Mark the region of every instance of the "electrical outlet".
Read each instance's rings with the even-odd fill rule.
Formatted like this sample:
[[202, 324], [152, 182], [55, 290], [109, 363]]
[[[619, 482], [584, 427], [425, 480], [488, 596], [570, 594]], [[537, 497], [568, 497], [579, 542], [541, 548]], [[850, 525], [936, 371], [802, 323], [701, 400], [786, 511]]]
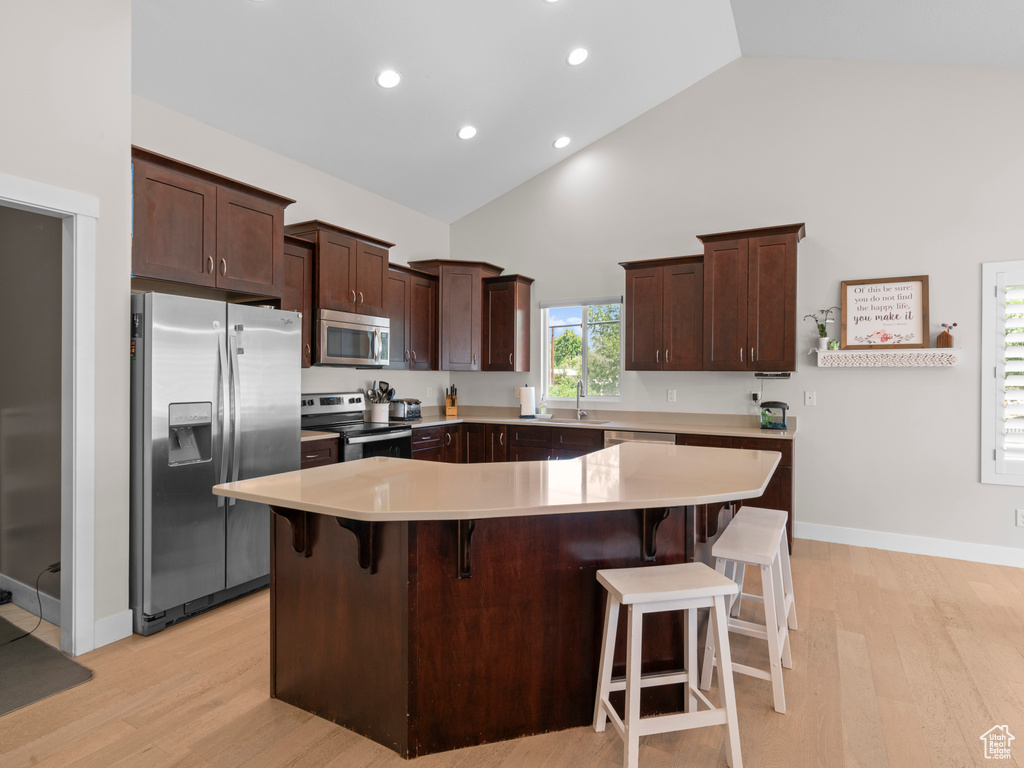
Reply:
[[667, 402], [676, 402], [676, 389], [667, 389]]
[[804, 391], [804, 406], [816, 406], [816, 392], [812, 391]]
[[759, 391], [750, 392], [752, 401], [756, 404], [760, 402], [761, 398], [761, 392]]
[[435, 396], [435, 392], [434, 388], [430, 387], [428, 387], [426, 397], [427, 395], [428, 400], [433, 398]]
[[1016, 509], [1016, 527], [1024, 527], [1024, 509]]

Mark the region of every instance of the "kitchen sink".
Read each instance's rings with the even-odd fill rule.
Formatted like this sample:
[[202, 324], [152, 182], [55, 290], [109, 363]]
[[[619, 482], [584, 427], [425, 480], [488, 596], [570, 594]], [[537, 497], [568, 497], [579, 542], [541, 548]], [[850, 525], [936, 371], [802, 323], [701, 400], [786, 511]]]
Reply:
[[588, 425], [599, 425], [609, 423], [606, 421], [583, 419], [582, 420], [570, 418], [552, 418], [542, 420], [538, 419], [538, 423], [546, 423], [575, 424], [583, 426]]

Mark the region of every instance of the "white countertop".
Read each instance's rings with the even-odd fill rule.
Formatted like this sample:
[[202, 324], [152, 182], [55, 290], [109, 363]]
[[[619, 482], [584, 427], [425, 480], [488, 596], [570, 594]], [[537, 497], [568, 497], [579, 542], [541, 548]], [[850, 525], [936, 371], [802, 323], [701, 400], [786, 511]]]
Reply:
[[602, 510], [671, 507], [761, 496], [781, 456], [779, 452], [631, 443], [606, 448], [575, 459], [551, 461], [457, 464], [379, 457], [312, 468], [215, 486], [214, 494], [333, 516], [369, 521], [451, 520], [573, 513]]
[[325, 439], [332, 439], [337, 440], [340, 435], [336, 432], [328, 432], [309, 430], [300, 430], [300, 442], [306, 442]]
[[640, 431], [677, 434], [705, 435], [793, 440], [797, 429], [772, 430], [734, 424], [706, 424], [618, 420], [603, 420], [591, 417], [576, 421], [537, 418], [529, 419], [472, 415], [462, 416], [445, 416], [441, 415], [414, 421], [393, 421], [392, 423], [407, 424], [413, 428], [427, 427], [466, 422], [473, 423], [580, 428], [621, 431]]

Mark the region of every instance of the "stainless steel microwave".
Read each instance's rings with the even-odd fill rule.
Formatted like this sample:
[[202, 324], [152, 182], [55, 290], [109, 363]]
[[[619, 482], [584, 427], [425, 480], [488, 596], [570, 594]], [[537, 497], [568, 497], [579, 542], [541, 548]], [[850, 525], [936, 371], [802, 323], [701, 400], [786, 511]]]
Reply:
[[317, 352], [316, 365], [385, 366], [389, 364], [389, 318], [371, 316], [323, 309], [319, 309], [317, 319]]

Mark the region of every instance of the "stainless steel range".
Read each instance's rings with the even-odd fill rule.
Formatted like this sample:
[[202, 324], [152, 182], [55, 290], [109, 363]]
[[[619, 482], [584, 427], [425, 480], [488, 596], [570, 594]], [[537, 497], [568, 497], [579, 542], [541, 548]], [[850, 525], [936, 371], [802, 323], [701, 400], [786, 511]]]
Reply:
[[412, 446], [412, 430], [408, 425], [368, 422], [363, 421], [364, 411], [367, 407], [363, 393], [359, 392], [302, 394], [301, 399], [301, 429], [308, 430], [335, 432], [339, 433], [339, 461], [349, 461], [376, 456], [411, 458]]

